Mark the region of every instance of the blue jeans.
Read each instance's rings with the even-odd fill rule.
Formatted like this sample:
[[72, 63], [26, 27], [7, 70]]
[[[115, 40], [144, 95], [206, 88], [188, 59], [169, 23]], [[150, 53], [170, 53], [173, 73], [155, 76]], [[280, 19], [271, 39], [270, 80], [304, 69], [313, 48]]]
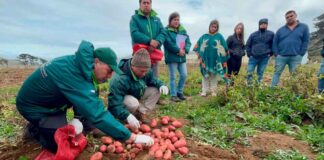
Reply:
[[[169, 70], [170, 88], [170, 92], [171, 96], [177, 96], [177, 93], [183, 93], [183, 90], [185, 82], [187, 76], [187, 72], [186, 63], [169, 63], [168, 66]], [[179, 80], [177, 88], [176, 87], [176, 70], [178, 70], [180, 77], [179, 75]]]
[[257, 67], [257, 71], [258, 81], [259, 83], [262, 82], [264, 72], [267, 66], [269, 59], [269, 57], [257, 59], [253, 57], [250, 57], [248, 62], [247, 71], [247, 83], [250, 84], [251, 84], [255, 67]]
[[286, 65], [288, 65], [289, 71], [291, 75], [301, 63], [302, 59], [302, 56], [298, 55], [299, 56], [282, 56], [278, 55], [275, 60], [275, 73], [274, 73], [271, 86], [273, 87], [278, 85], [280, 78], [281, 75]]
[[323, 58], [320, 68], [318, 76], [319, 77], [318, 82], [318, 91], [319, 93], [323, 93], [324, 91], [324, 58]]

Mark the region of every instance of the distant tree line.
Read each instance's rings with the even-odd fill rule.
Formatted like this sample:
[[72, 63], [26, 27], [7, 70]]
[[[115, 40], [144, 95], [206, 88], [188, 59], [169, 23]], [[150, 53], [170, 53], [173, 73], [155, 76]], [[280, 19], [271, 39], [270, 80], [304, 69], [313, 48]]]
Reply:
[[0, 66], [4, 66], [3, 65], [8, 67], [8, 60], [0, 57]]
[[45, 59], [30, 55], [31, 54], [25, 53], [20, 54], [17, 58], [19, 62], [20, 61], [23, 65], [27, 66], [34, 65], [39, 65], [43, 64], [47, 62], [47, 60], [45, 60]]
[[[39, 57], [33, 56], [27, 53], [23, 53], [19, 55], [18, 54], [16, 61], [17, 61], [21, 64], [27, 67], [30, 66], [41, 65], [47, 62], [48, 61], [44, 59]], [[5, 66], [8, 67], [9, 63], [9, 60], [4, 58], [0, 57], [0, 67], [3, 66], [1, 67]]]
[[314, 19], [314, 25], [317, 30], [311, 33], [310, 43], [309, 48], [309, 55], [313, 57], [320, 57], [320, 53], [322, 48], [324, 44], [323, 45], [324, 35], [324, 13]]

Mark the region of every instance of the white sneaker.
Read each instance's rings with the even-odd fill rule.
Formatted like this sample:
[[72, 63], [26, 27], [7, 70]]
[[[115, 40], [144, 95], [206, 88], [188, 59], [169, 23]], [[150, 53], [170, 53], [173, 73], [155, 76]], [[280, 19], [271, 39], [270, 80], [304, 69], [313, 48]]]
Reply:
[[203, 92], [199, 94], [201, 95], [199, 96], [205, 97], [208, 95], [204, 92]]

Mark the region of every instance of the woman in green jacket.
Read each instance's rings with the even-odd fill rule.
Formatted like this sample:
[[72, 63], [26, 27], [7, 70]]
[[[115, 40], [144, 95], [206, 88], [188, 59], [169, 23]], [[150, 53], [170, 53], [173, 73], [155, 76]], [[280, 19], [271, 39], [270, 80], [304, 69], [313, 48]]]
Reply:
[[[166, 28], [166, 39], [164, 43], [165, 57], [165, 61], [168, 66], [169, 72], [170, 86], [171, 100], [175, 102], [186, 99], [184, 95], [183, 94], [183, 90], [187, 74], [186, 61], [186, 53], [187, 55], [190, 49], [191, 45], [191, 43], [189, 37], [186, 32], [184, 28], [180, 23], [180, 16], [176, 11], [169, 16], [169, 23], [167, 27]], [[176, 70], [178, 70], [180, 76], [179, 79], [178, 86], [176, 86]]]
[[211, 20], [209, 27], [209, 32], [201, 36], [198, 41], [194, 48], [194, 50], [199, 58], [200, 68], [201, 72], [203, 76], [202, 87], [202, 91], [201, 96], [206, 96], [208, 91], [211, 90], [211, 95], [216, 96], [217, 81], [216, 76], [218, 75], [224, 79], [226, 83], [228, 83], [227, 74], [227, 61], [229, 58], [228, 52], [228, 48], [226, 42], [223, 37], [219, 32], [219, 22], [216, 20]]

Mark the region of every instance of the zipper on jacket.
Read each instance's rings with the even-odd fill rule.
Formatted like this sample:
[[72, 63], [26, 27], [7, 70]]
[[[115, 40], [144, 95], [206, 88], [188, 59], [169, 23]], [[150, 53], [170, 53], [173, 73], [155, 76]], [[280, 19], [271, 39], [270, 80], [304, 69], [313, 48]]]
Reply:
[[151, 17], [147, 16], [146, 17], [148, 21], [148, 26], [147, 27], [150, 34], [151, 39], [153, 39], [152, 30], [151, 23], [150, 22], [150, 18]]

